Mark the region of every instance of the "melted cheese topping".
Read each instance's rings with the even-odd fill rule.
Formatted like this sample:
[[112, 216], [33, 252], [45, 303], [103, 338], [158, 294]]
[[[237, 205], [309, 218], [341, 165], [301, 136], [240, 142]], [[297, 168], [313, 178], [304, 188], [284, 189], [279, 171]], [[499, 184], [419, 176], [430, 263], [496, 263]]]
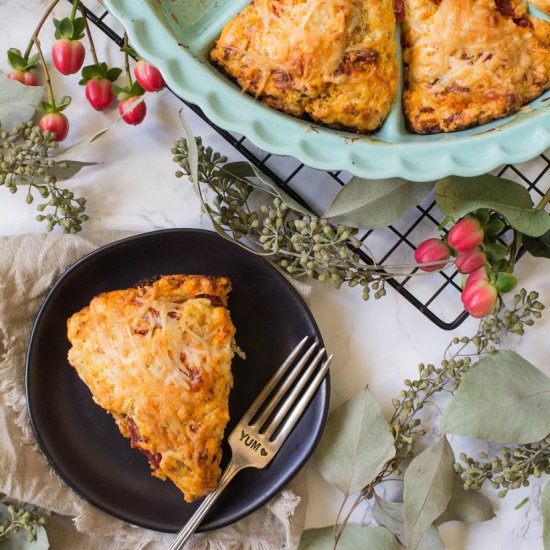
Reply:
[[69, 361], [92, 392], [95, 401], [114, 416], [123, 435], [132, 438], [132, 444], [148, 456], [154, 474], [162, 479], [169, 478], [184, 492], [186, 500], [191, 501], [214, 489], [218, 479], [223, 431], [228, 420], [228, 396], [232, 381], [230, 366], [234, 351], [234, 329], [226, 305], [230, 284], [227, 279], [196, 276], [169, 276], [142, 287], [102, 294], [68, 321], [68, 336], [73, 346], [69, 352]]
[[431, 0], [407, 0], [404, 25], [406, 74], [405, 111], [413, 128], [423, 131], [423, 125], [432, 124], [434, 131], [458, 129], [504, 116], [516, 110], [549, 87], [550, 59], [548, 43], [539, 35], [533, 19], [526, 12], [526, 3], [520, 0], [442, 0], [438, 5]]
[[212, 61], [236, 80], [244, 90], [274, 107], [297, 116], [308, 116], [324, 124], [366, 131], [378, 128], [390, 109], [397, 85], [397, 69], [395, 35], [396, 24], [391, 0], [256, 0], [227, 24], [211, 54]]
[[550, 0], [530, 0], [530, 3], [535, 7], [544, 13], [545, 13], [550, 16]]

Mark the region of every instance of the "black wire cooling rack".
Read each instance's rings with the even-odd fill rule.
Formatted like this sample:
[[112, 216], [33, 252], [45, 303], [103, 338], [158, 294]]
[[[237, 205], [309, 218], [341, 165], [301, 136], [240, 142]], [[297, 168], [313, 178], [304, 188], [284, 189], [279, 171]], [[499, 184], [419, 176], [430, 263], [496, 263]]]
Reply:
[[[228, 132], [214, 125], [197, 106], [182, 101], [220, 134], [234, 149], [284, 188], [294, 198], [313, 211], [311, 194], [312, 184], [333, 186], [335, 191], [351, 178], [351, 174], [343, 171], [325, 172], [313, 169], [292, 158], [273, 155], [259, 149], [244, 136]], [[414, 250], [424, 239], [435, 235], [437, 227], [444, 217], [436, 205], [432, 194], [395, 225], [382, 229], [364, 232], [360, 237], [369, 253], [360, 251], [362, 261], [372, 264], [375, 257], [377, 264], [410, 264], [412, 260]], [[467, 317], [462, 309], [459, 297], [461, 286], [461, 274], [449, 270], [425, 276], [414, 271], [399, 279], [389, 279], [388, 283], [414, 306], [440, 328], [450, 330], [459, 326]], [[521, 183], [527, 187], [535, 202], [543, 196], [549, 185], [548, 178], [543, 178], [550, 169], [550, 158], [544, 154], [531, 161], [518, 165], [507, 165], [498, 170], [496, 174]], [[90, 0], [81, 6], [87, 18], [119, 46], [123, 45], [123, 37], [114, 30], [119, 24], [97, 0]]]

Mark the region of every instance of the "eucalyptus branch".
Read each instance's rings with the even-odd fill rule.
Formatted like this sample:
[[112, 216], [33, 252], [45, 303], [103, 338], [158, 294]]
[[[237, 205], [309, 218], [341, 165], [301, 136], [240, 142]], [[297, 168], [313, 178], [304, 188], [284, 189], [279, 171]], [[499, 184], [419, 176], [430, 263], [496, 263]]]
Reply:
[[69, 233], [76, 233], [88, 218], [84, 213], [86, 202], [84, 198], [76, 198], [72, 192], [57, 185], [59, 174], [68, 169], [70, 165], [64, 161], [57, 161], [48, 155], [58, 145], [50, 134], [45, 134], [30, 121], [9, 132], [0, 130], [0, 186], [4, 186], [13, 194], [21, 187], [27, 187], [26, 202], [31, 205], [37, 196], [45, 201], [37, 205], [38, 214], [37, 221], [46, 221], [49, 232], [57, 225]]
[[[227, 158], [203, 145], [201, 138], [196, 138], [198, 158], [192, 159], [186, 139], [180, 139], [172, 150], [174, 161], [182, 168], [176, 172], [176, 176], [191, 175], [191, 162], [197, 165], [198, 182], [195, 182], [204, 211], [208, 214], [218, 232], [224, 236], [243, 246], [243, 241], [252, 245], [252, 252], [268, 255], [273, 262], [294, 277], [308, 276], [323, 282], [328, 281], [337, 287], [347, 283], [350, 287], [359, 286], [363, 287], [363, 298], [368, 299], [373, 291], [375, 299], [385, 295], [385, 280], [394, 277], [427, 275], [423, 272], [411, 273], [417, 264], [383, 265], [369, 265], [362, 260], [359, 252], [365, 245], [355, 237], [358, 229], [334, 224], [311, 213], [307, 214], [274, 185], [262, 180], [261, 174], [255, 179], [226, 168]], [[253, 200], [263, 194], [264, 201], [258, 209], [253, 207]], [[431, 262], [442, 270], [449, 261]], [[213, 199], [209, 199], [207, 192], [213, 193]]]
[[498, 496], [502, 498], [511, 490], [529, 486], [529, 477], [540, 478], [543, 473], [550, 474], [550, 435], [543, 440], [535, 443], [512, 447], [503, 447], [498, 454], [490, 457], [485, 453], [480, 453], [478, 461], [461, 452], [460, 459], [465, 465], [457, 463], [455, 467], [456, 472], [462, 476], [467, 489], [480, 489], [485, 481], [489, 481], [494, 489], [499, 489]]
[[0, 543], [6, 541], [20, 531], [26, 531], [28, 542], [36, 541], [38, 529], [47, 523], [45, 515], [49, 515], [49, 512], [34, 507], [30, 508], [21, 507], [17, 507], [10, 503], [6, 508], [7, 514], [0, 512]]
[[[445, 350], [439, 366], [421, 363], [418, 368], [420, 376], [415, 380], [404, 380], [405, 387], [392, 402], [395, 410], [390, 422], [396, 448], [396, 455], [386, 463], [374, 480], [362, 489], [358, 497], [348, 510], [344, 519], [334, 527], [335, 548], [354, 509], [363, 501], [372, 498], [375, 488], [390, 477], [402, 475], [402, 462], [414, 458], [416, 440], [427, 434], [422, 425], [422, 419], [418, 417], [430, 398], [443, 391], [454, 393], [467, 373], [475, 367], [474, 358], [496, 351], [506, 333], [523, 334], [525, 328], [533, 325], [536, 319], [540, 318], [544, 307], [538, 300], [538, 292], [527, 293], [523, 288], [514, 298], [512, 307], [507, 310], [502, 303], [495, 313], [481, 321], [474, 337], [454, 337]], [[464, 455], [460, 458], [466, 463], [466, 467], [456, 464], [454, 469], [465, 479], [465, 487], [477, 489], [488, 479], [495, 488], [503, 487], [498, 496], [505, 496], [508, 489], [527, 485], [529, 476], [539, 477], [544, 472], [550, 472], [550, 436], [543, 441], [535, 444], [502, 449], [502, 458], [497, 456], [488, 461], [478, 462]], [[487, 459], [487, 455], [482, 455], [482, 459]]]

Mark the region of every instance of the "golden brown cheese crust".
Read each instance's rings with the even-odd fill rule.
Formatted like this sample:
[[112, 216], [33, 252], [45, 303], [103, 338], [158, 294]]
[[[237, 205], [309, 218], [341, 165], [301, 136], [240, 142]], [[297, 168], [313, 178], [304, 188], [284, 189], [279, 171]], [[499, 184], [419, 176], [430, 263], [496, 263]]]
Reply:
[[147, 456], [154, 476], [171, 479], [183, 493], [188, 502], [203, 496], [215, 488], [220, 474], [221, 443], [225, 427], [229, 419], [228, 399], [233, 380], [230, 367], [234, 351], [234, 328], [227, 307], [227, 297], [232, 285], [227, 278], [195, 275], [170, 275], [134, 288], [105, 293], [93, 299], [90, 304], [68, 320], [68, 337], [72, 345], [68, 355], [69, 361], [89, 388], [96, 403], [113, 415], [122, 434], [131, 439], [131, 444]]
[[527, 14], [524, 0], [405, 0], [402, 43], [405, 68], [405, 89], [403, 95], [403, 108], [410, 130], [420, 133], [450, 132], [489, 122], [516, 112], [525, 104], [534, 99], [550, 88], [550, 24]]
[[397, 70], [395, 32], [396, 24], [391, 0], [255, 0], [227, 24], [210, 55], [212, 62], [237, 82], [243, 90], [255, 96], [268, 105], [296, 117], [309, 118], [324, 125], [360, 132], [370, 132], [379, 128], [390, 110], [397, 86]]
[[550, 15], [550, 0], [529, 0], [531, 4], [542, 12], [548, 14], [546, 15]]

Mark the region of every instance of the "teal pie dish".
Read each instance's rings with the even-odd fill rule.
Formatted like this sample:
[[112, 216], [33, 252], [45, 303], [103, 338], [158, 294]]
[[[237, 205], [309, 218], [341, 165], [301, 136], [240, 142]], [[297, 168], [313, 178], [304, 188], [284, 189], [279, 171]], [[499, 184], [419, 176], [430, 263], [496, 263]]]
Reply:
[[[550, 91], [531, 103], [527, 108], [512, 116], [475, 128], [450, 134], [422, 135], [411, 134], [406, 130], [402, 114], [399, 89], [390, 114], [381, 129], [373, 135], [361, 135], [331, 129], [286, 115], [268, 107], [244, 93], [232, 82], [208, 62], [208, 53], [227, 22], [248, 4], [250, 0], [104, 0], [106, 7], [125, 27], [131, 44], [140, 55], [159, 68], [171, 89], [185, 100], [198, 106], [213, 123], [229, 131], [244, 135], [260, 148], [274, 154], [292, 156], [312, 167], [325, 170], [344, 170], [361, 177], [373, 179], [395, 177], [418, 181], [435, 180], [449, 175], [472, 176], [490, 171], [503, 164], [523, 162], [534, 158], [550, 146]], [[532, 8], [534, 15], [546, 17]]]

